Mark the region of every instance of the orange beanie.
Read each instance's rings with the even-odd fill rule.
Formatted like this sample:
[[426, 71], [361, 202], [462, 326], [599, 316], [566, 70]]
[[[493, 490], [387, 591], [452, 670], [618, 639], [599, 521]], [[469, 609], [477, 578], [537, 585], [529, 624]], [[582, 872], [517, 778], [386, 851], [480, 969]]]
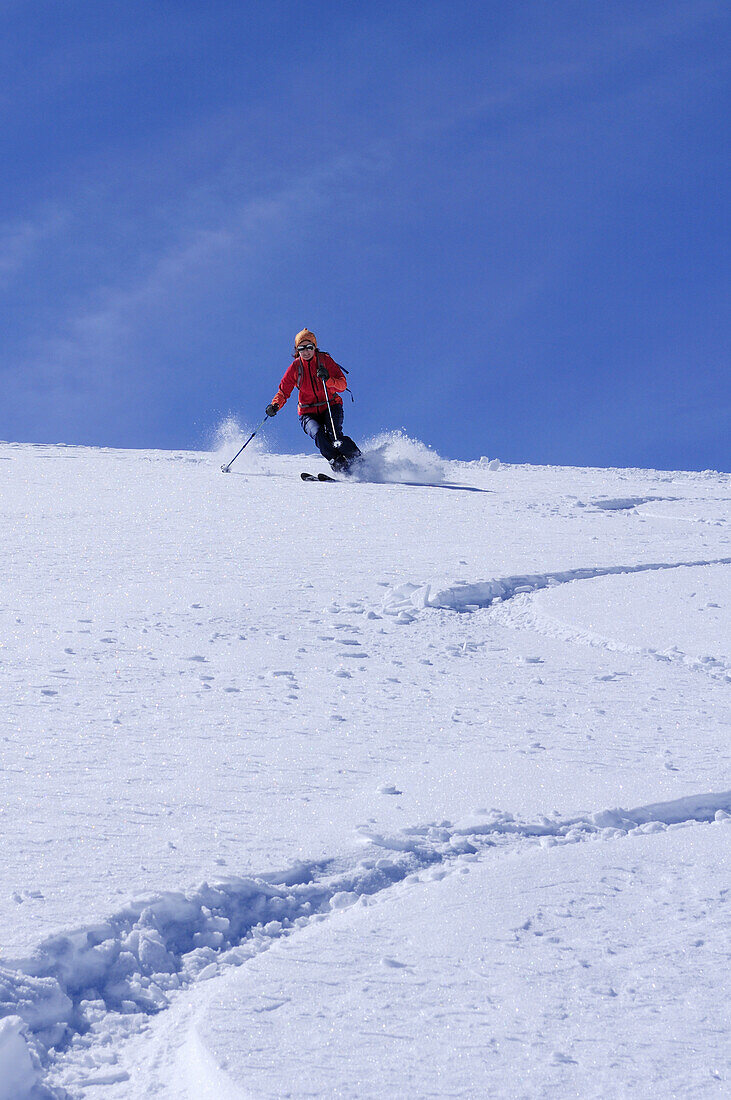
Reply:
[[312, 342], [317, 348], [317, 340], [314, 334], [309, 329], [305, 328], [299, 332], [295, 338], [295, 350], [302, 342]]

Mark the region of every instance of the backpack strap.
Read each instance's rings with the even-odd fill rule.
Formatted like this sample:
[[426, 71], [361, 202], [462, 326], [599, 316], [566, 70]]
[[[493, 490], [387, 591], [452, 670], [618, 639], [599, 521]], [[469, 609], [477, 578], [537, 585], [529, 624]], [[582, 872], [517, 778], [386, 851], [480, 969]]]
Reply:
[[[350, 372], [346, 369], [338, 364], [336, 364], [342, 372], [346, 375]], [[319, 355], [321, 349], [318, 349], [316, 354], [318, 365], [320, 365]], [[323, 351], [322, 352], [323, 355], [327, 355], [332, 358], [327, 352]]]
[[[349, 375], [349, 371], [345, 368], [339, 365], [341, 364], [336, 364], [345, 376]], [[354, 402], [354, 397], [352, 392], [349, 387], [346, 386], [346, 390], [344, 391], [349, 393], [351, 397], [351, 401]], [[319, 365], [319, 348], [316, 353], [318, 365]], [[328, 355], [330, 354], [324, 351], [323, 354]]]

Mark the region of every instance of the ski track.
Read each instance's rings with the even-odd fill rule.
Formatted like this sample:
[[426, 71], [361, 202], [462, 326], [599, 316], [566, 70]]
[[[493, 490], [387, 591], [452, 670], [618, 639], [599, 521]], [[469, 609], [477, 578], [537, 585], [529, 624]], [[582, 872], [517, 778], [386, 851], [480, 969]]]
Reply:
[[589, 581], [608, 576], [637, 574], [643, 572], [714, 566], [731, 564], [731, 556], [716, 559], [574, 569], [540, 574], [509, 576], [476, 583], [461, 582], [451, 587], [437, 588], [431, 584], [404, 583], [391, 589], [384, 597], [381, 608], [382, 613], [403, 624], [412, 623], [420, 611], [430, 608], [465, 613], [491, 608], [495, 618], [504, 625], [523, 628], [566, 641], [634, 654], [643, 654], [664, 662], [674, 661], [724, 681], [731, 681], [731, 668], [724, 662], [710, 656], [698, 657], [688, 655], [675, 648], [661, 651], [614, 641], [596, 633], [575, 628], [538, 614], [530, 605], [530, 596], [538, 591], [576, 582]]
[[[600, 498], [589, 500], [584, 506], [597, 510], [616, 511], [629, 511], [647, 503], [662, 502], [673, 502], [683, 498], [651, 495], [650, 496], [607, 498]], [[578, 506], [582, 506], [584, 502], [577, 502]]]
[[[704, 823], [731, 824], [731, 790], [638, 807], [522, 821], [502, 810], [481, 811], [479, 817], [458, 824], [447, 821], [408, 828], [390, 836], [361, 827], [360, 841], [388, 855], [297, 865], [287, 871], [204, 883], [193, 893], [167, 892], [131, 903], [105, 921], [47, 938], [29, 958], [5, 961], [0, 968], [0, 1014], [6, 1018], [2, 1039], [25, 1040], [30, 1064], [44, 1069], [51, 1081], [62, 1069], [94, 1065], [93, 1072], [80, 1073], [72, 1086], [77, 1089], [126, 1081], [125, 1071], [102, 1072], [112, 1031], [115, 1043], [144, 1028], [146, 1020], [168, 1007], [176, 991], [215, 977], [226, 967], [241, 965], [281, 938], [406, 880], [432, 867], [440, 877], [464, 861], [475, 861], [492, 849], [492, 856], [511, 854], [539, 845], [544, 848], [590, 841], [610, 841]], [[62, 1086], [48, 1085], [39, 1095], [58, 1100], [68, 1095]]]

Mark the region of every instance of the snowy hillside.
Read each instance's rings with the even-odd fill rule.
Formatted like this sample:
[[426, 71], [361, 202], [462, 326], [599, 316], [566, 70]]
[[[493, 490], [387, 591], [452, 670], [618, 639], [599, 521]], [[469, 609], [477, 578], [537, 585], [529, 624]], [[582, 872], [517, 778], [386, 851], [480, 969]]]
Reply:
[[506, 466], [496, 462], [451, 463], [398, 434], [372, 442], [363, 481], [303, 484], [299, 471], [325, 469], [319, 456], [278, 456], [248, 448], [227, 477], [219, 469], [238, 447], [231, 434], [217, 453], [138, 452], [0, 443], [2, 589], [0, 603], [2, 881], [0, 891], [0, 1100], [282, 1097], [723, 1097], [729, 1090], [728, 954], [731, 823], [729, 688], [731, 680], [729, 475]]

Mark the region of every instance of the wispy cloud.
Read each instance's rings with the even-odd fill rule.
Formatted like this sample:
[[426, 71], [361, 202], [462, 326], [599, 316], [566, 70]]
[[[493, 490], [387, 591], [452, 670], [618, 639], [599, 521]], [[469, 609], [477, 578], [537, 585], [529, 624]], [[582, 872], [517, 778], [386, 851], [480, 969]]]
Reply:
[[0, 225], [0, 288], [4, 287], [30, 262], [38, 257], [44, 243], [62, 230], [67, 220], [64, 214], [58, 209], [39, 213], [36, 218], [9, 222]]
[[[375, 165], [371, 157], [338, 156], [306, 173], [296, 175], [273, 193], [248, 197], [235, 204], [222, 206], [215, 219], [208, 204], [203, 224], [186, 220], [156, 251], [148, 254], [144, 268], [101, 288], [91, 288], [83, 300], [48, 333], [31, 341], [22, 360], [13, 364], [13, 389], [27, 399], [77, 406], [108, 400], [121, 381], [133, 387], [149, 368], [144, 346], [146, 337], [157, 328], [166, 332], [187, 301], [193, 302], [226, 277], [227, 268], [234, 264], [244, 292], [246, 279], [256, 280], [271, 251], [296, 240]], [[29, 223], [7, 234], [6, 263], [8, 272], [40, 238], [41, 228]], [[182, 204], [189, 209], [195, 204], [184, 199]]]

